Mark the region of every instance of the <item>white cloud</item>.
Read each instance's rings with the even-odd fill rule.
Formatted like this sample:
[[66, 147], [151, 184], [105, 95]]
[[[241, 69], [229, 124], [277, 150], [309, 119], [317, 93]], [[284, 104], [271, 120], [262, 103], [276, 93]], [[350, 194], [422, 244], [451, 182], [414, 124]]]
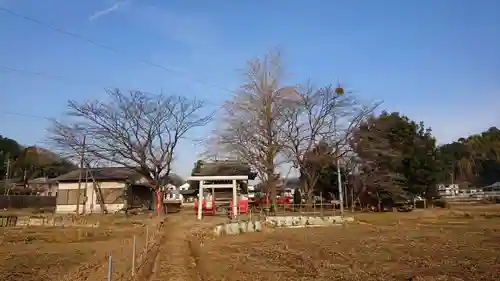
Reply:
[[114, 1], [107, 8], [96, 11], [87, 19], [92, 21], [118, 11], [122, 12], [128, 16], [130, 20], [135, 21], [135, 24], [144, 26], [149, 29], [155, 30], [161, 35], [171, 40], [185, 45], [189, 47], [198, 47], [209, 44], [216, 40], [217, 33], [212, 21], [207, 15], [203, 14], [176, 10], [172, 10], [162, 6], [145, 4], [140, 1], [127, 0], [123, 0], [119, 2]]
[[105, 9], [102, 9], [95, 12], [87, 19], [90, 21], [92, 21], [107, 15], [114, 12], [120, 8], [122, 6], [128, 2], [129, 1], [120, 1], [122, 2], [117, 2], [115, 3], [111, 6]]

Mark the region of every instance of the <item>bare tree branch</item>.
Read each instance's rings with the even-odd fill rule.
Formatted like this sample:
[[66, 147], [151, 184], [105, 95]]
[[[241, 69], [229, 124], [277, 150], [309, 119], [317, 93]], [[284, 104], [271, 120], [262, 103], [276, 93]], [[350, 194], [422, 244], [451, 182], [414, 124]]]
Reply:
[[310, 200], [314, 187], [319, 178], [324, 167], [331, 165], [338, 158], [349, 152], [348, 140], [355, 129], [373, 110], [373, 106], [362, 106], [352, 93], [338, 94], [335, 87], [329, 86], [315, 89], [310, 83], [296, 91], [297, 96], [284, 110], [285, 121], [281, 127], [283, 140], [283, 153], [295, 168], [299, 169], [304, 180], [304, 190]]
[[248, 68], [245, 74], [245, 82], [230, 100], [226, 102], [223, 108], [220, 125], [212, 142], [220, 150], [230, 153], [247, 162], [257, 171], [260, 178], [271, 192], [271, 197], [274, 203], [276, 199], [276, 183], [275, 172], [278, 165], [278, 155], [281, 150], [280, 127], [283, 122], [282, 114], [283, 100], [290, 96], [295, 94], [295, 87], [288, 87], [283, 85], [284, 72], [281, 65], [279, 53], [270, 53], [262, 59], [256, 59], [248, 63]]
[[212, 114], [201, 114], [204, 105], [202, 101], [188, 99], [184, 97], [159, 95], [154, 96], [138, 91], [132, 91], [125, 93], [117, 89], [108, 92], [109, 101], [92, 100], [84, 102], [68, 101], [68, 120], [60, 122], [54, 121], [50, 130], [50, 142], [61, 151], [74, 155], [80, 152], [83, 145], [83, 136], [86, 136], [85, 149], [87, 157], [114, 164], [135, 169], [141, 174], [159, 186], [161, 178], [165, 178], [170, 173], [176, 147], [189, 131], [196, 127], [204, 126], [211, 121]]

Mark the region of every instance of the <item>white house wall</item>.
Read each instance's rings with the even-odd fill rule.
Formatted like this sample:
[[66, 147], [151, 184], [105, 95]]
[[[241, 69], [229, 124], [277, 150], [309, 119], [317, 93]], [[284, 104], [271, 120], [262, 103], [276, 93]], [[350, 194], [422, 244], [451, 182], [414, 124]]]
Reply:
[[[86, 189], [87, 199], [85, 206], [80, 206], [80, 213], [83, 213], [85, 209], [85, 213], [99, 213], [101, 210], [100, 204], [97, 201], [97, 197], [95, 191], [94, 191], [92, 182], [89, 182]], [[120, 188], [125, 189], [126, 184], [122, 182], [100, 182], [100, 189], [113, 189]], [[56, 212], [61, 213], [75, 213], [77, 205], [76, 204], [72, 205], [56, 205]], [[59, 183], [58, 190], [78, 190], [78, 183]], [[119, 204], [105, 204], [108, 212], [116, 212], [124, 207], [124, 202]], [[85, 187], [85, 183], [82, 183], [81, 185], [82, 191]]]
[[190, 186], [189, 183], [185, 183], [178, 188], [181, 190], [188, 190]]

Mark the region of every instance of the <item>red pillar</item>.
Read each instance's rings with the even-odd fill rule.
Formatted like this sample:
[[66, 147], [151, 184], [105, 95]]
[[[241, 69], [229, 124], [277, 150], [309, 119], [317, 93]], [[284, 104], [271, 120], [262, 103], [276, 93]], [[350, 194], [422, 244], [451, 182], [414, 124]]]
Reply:
[[155, 190], [156, 200], [156, 214], [159, 216], [161, 214], [162, 200], [161, 192], [159, 188], [153, 183], [151, 183], [153, 190]]
[[156, 205], [157, 215], [159, 216], [161, 213], [162, 199], [161, 192], [158, 188], [156, 191], [156, 194], [157, 200]]

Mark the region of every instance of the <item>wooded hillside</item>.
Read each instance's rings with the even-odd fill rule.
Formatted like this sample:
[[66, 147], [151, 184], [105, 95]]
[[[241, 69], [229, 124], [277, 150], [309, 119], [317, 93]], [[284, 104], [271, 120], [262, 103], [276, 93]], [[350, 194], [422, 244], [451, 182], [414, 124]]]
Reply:
[[34, 146], [30, 146], [26, 147], [20, 144], [15, 140], [0, 135], [0, 163], [3, 163], [0, 167], [0, 179], [5, 179], [6, 177], [17, 180], [27, 180], [39, 177], [55, 177], [77, 168], [74, 164], [62, 158], [56, 154], [46, 149]]

